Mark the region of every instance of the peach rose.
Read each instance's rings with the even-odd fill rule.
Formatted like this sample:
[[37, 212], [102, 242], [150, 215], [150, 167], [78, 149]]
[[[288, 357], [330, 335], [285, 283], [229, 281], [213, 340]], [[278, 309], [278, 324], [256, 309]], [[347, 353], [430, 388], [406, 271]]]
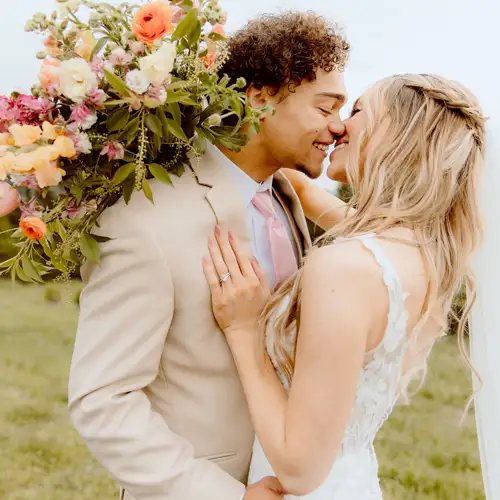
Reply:
[[46, 224], [40, 219], [37, 217], [28, 216], [30, 217], [26, 217], [20, 221], [20, 227], [23, 232], [29, 239], [38, 240], [43, 239], [47, 232]]
[[133, 32], [137, 39], [149, 46], [152, 46], [154, 41], [163, 37], [164, 35], [173, 33], [174, 27], [172, 20], [173, 16], [173, 11], [171, 7], [161, 1], [156, 1], [146, 5], [138, 11], [133, 21]]
[[11, 187], [8, 183], [4, 182], [0, 182], [0, 217], [4, 217], [14, 211], [19, 205], [20, 200], [20, 196], [17, 190]]
[[59, 68], [61, 64], [60, 60], [54, 59], [45, 59], [43, 63], [40, 71], [38, 75], [39, 81], [46, 92], [52, 87], [58, 89], [60, 85], [59, 74]]
[[42, 134], [42, 130], [38, 126], [26, 125], [13, 124], [8, 129], [10, 133], [13, 137], [15, 146], [20, 147], [27, 146], [31, 145], [35, 143], [40, 139]]

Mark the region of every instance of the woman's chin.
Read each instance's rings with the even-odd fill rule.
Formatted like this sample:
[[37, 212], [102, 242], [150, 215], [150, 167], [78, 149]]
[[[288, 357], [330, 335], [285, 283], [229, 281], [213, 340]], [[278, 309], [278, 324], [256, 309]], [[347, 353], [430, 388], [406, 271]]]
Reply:
[[327, 175], [330, 180], [335, 181], [342, 183], [348, 183], [345, 169], [331, 163], [328, 167], [327, 170]]

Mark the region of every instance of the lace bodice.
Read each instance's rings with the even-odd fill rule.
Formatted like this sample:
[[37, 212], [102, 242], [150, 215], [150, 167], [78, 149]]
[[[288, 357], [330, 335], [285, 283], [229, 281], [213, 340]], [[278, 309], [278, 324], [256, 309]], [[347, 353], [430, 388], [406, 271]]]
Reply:
[[[396, 270], [378, 242], [375, 234], [368, 234], [350, 239], [359, 240], [373, 255], [383, 272], [383, 279], [388, 291], [389, 304], [388, 321], [384, 336], [379, 345], [365, 356], [365, 360], [359, 379], [355, 402], [343, 439], [341, 452], [337, 458], [329, 476], [323, 485], [315, 492], [302, 498], [313, 500], [378, 500], [382, 498], [378, 480], [378, 468], [373, 443], [378, 431], [390, 414], [398, 398], [404, 354], [407, 343], [407, 313], [405, 305], [406, 294]], [[265, 458], [258, 442], [255, 443], [250, 480], [254, 482], [272, 472]], [[269, 330], [267, 340], [269, 353], [272, 359], [273, 330]], [[342, 243], [348, 239], [337, 239], [335, 243]], [[282, 377], [282, 381], [287, 389], [286, 381]]]

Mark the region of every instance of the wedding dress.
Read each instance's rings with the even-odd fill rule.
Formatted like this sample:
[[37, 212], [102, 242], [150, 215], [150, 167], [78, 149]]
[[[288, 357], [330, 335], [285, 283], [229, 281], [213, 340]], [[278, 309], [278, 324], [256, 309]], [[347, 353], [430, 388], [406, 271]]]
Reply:
[[[378, 466], [373, 444], [377, 433], [390, 414], [398, 398], [403, 359], [407, 341], [407, 312], [405, 306], [406, 295], [396, 270], [377, 241], [375, 233], [349, 239], [357, 239], [370, 251], [382, 269], [384, 282], [388, 290], [389, 304], [388, 324], [383, 339], [379, 345], [367, 354], [359, 380], [355, 403], [344, 436], [341, 449], [326, 480], [317, 490], [303, 497], [285, 496], [286, 500], [300, 498], [310, 500], [381, 500], [382, 496], [378, 476]], [[258, 440], [256, 438], [249, 476], [249, 484], [253, 484], [266, 476], [274, 474], [270, 465]], [[271, 328], [267, 335], [268, 351], [272, 359], [273, 332]], [[288, 384], [281, 377], [286, 389]], [[344, 237], [335, 241], [347, 241]]]

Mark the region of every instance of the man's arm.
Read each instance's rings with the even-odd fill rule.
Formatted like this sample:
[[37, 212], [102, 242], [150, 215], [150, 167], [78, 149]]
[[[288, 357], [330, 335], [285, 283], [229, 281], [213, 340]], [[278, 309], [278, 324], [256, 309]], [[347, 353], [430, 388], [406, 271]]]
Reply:
[[94, 455], [120, 485], [137, 500], [238, 500], [245, 490], [243, 485], [208, 460], [194, 458], [193, 448], [188, 441], [172, 432], [162, 417], [155, 412], [143, 390], [155, 380], [159, 374], [161, 357], [174, 311], [174, 288], [167, 262], [155, 241], [147, 241], [139, 221], [130, 220], [133, 214], [127, 213], [127, 222], [111, 209], [101, 221], [101, 233], [114, 239], [102, 245], [101, 265], [85, 264], [82, 276], [87, 283], [80, 300], [81, 310], [69, 381], [69, 407], [72, 421]]

